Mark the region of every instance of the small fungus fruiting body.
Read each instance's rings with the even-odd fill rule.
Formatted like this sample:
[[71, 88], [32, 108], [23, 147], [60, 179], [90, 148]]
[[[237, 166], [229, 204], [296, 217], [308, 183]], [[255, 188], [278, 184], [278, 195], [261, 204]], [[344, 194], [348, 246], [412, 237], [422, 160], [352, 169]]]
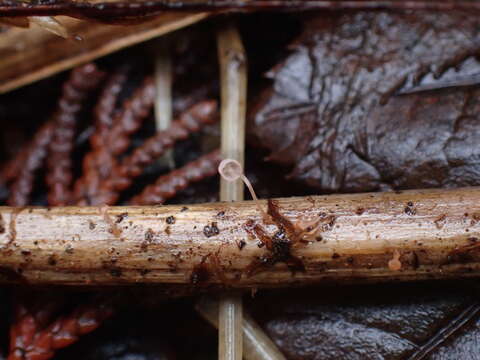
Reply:
[[218, 167], [218, 171], [221, 177], [227, 181], [232, 182], [241, 179], [247, 187], [253, 199], [256, 203], [256, 205], [264, 220], [264, 221], [269, 222], [270, 217], [268, 215], [262, 208], [251, 183], [245, 175], [242, 165], [237, 161], [233, 159], [223, 159], [220, 163]]
[[388, 266], [390, 270], [394, 271], [398, 271], [401, 270], [402, 266], [402, 264], [400, 260], [400, 254], [398, 250], [394, 250], [393, 254], [393, 258], [388, 262]]

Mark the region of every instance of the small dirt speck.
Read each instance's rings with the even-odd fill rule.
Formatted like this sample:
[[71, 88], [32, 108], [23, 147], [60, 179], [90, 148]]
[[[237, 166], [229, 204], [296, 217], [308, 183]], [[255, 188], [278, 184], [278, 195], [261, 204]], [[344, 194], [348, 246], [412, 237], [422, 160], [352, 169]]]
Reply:
[[336, 216], [332, 215], [330, 215], [323, 220], [324, 223], [320, 228], [322, 232], [326, 232], [332, 230], [336, 221]]
[[178, 265], [174, 262], [168, 262], [167, 264], [169, 268], [169, 272], [172, 273], [176, 273], [178, 270]]
[[[416, 209], [412, 207], [413, 205], [412, 201], [411, 203], [410, 201], [404, 209], [404, 213], [410, 216], [416, 215]], [[412, 206], [408, 205], [411, 204], [412, 204]]]
[[360, 207], [356, 209], [355, 213], [358, 215], [362, 215], [365, 211], [365, 209], [361, 207]]
[[193, 270], [190, 277], [190, 282], [194, 285], [201, 285], [205, 283], [210, 279], [211, 275], [204, 260], [199, 264], [194, 266]]
[[127, 216], [128, 218], [128, 214], [129, 213], [126, 212], [122, 213], [116, 216], [116, 222], [117, 224], [122, 222]]
[[471, 226], [473, 226], [477, 224], [480, 220], [480, 215], [479, 213], [476, 213], [472, 214]]
[[96, 225], [93, 221], [89, 220], [89, 228], [90, 230], [94, 230], [96, 227]]
[[434, 220], [435, 225], [437, 229], [441, 229], [445, 224], [446, 220], [446, 214], [443, 214]]
[[241, 240], [237, 242], [237, 247], [238, 245], [239, 250], [241, 250], [246, 246], [246, 242], [243, 240]]
[[170, 225], [174, 224], [176, 220], [174, 216], [168, 216], [166, 219], [166, 223]]
[[0, 234], [1, 234], [5, 233], [6, 229], [4, 220], [1, 214], [0, 215]]
[[155, 234], [151, 228], [149, 228], [145, 233], [144, 235], [145, 241], [149, 242], [149, 243], [153, 242], [153, 241]]
[[407, 263], [407, 265], [411, 266], [414, 269], [418, 269], [419, 265], [419, 261], [417, 253], [413, 251], [408, 253], [404, 257]]
[[117, 268], [113, 268], [111, 269], [110, 270], [110, 275], [114, 277], [120, 277], [122, 276], [122, 272], [121, 269]]
[[180, 212], [183, 212], [188, 210], [188, 207], [185, 207], [185, 206], [181, 208]]
[[216, 222], [212, 222], [210, 225], [206, 225], [203, 229], [203, 231], [204, 235], [208, 238], [219, 234], [220, 231], [219, 230]]
[[53, 266], [55, 266], [57, 263], [57, 261], [54, 255], [53, 255], [49, 257], [48, 260], [48, 265]]

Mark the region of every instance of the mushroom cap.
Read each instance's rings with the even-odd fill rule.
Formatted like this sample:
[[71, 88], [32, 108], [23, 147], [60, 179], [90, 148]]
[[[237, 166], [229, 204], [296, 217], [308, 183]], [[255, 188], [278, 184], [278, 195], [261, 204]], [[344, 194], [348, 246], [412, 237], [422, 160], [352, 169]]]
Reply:
[[243, 169], [241, 164], [237, 161], [233, 159], [225, 159], [220, 162], [220, 163], [218, 167], [218, 171], [222, 178], [223, 178], [227, 181], [234, 181], [240, 178], [243, 174]]

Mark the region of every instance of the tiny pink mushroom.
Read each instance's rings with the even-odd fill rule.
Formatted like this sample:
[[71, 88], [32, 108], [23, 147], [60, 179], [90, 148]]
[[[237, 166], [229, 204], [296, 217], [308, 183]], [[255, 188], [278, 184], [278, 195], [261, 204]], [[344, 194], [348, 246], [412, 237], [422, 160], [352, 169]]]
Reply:
[[241, 164], [237, 161], [233, 159], [223, 159], [220, 163], [218, 167], [218, 171], [219, 173], [225, 180], [230, 182], [239, 179], [243, 174], [243, 169]]
[[258, 209], [263, 216], [264, 220], [268, 221], [269, 217], [265, 211], [261, 207], [258, 199], [251, 183], [248, 179], [244, 174], [243, 168], [241, 164], [236, 160], [227, 158], [221, 161], [218, 167], [218, 171], [221, 177], [225, 180], [229, 182], [235, 181], [241, 179], [247, 187], [253, 199], [256, 203]]

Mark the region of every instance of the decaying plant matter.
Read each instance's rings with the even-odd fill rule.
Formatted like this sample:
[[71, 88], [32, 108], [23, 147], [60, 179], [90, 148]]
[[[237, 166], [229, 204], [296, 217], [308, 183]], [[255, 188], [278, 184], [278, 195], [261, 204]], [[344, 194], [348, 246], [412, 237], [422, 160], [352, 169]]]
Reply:
[[1, 176], [1, 182], [4, 183], [12, 181], [9, 204], [15, 206], [20, 206], [28, 203], [28, 198], [32, 191], [33, 183], [36, 170], [41, 167], [47, 153], [48, 146], [52, 138], [53, 134], [54, 121], [49, 121], [39, 130], [29, 145], [23, 149], [21, 153], [7, 163], [4, 167]]
[[[171, 205], [160, 207], [75, 207], [46, 209], [38, 208], [5, 208], [0, 210], [6, 228], [0, 239], [3, 249], [0, 253], [0, 260], [4, 268], [2, 280], [8, 282], [26, 282], [42, 284], [87, 285], [104, 285], [138, 283], [191, 284], [199, 286], [213, 285], [239, 288], [262, 287], [275, 287], [333, 281], [401, 279], [405, 280], [479, 276], [480, 194], [474, 187], [455, 190], [406, 191], [401, 193], [372, 193], [353, 195], [317, 196], [261, 201], [272, 221], [266, 224], [254, 202], [219, 203], [183, 206]], [[392, 266], [391, 259], [396, 259], [400, 266]]]
[[480, 129], [478, 125], [478, 88], [474, 87], [478, 80], [474, 75], [480, 70], [478, 56], [480, 36], [477, 18], [467, 16], [462, 12], [434, 14], [361, 12], [352, 14], [338, 14], [328, 17], [316, 14], [307, 20], [302, 34], [292, 43], [292, 53], [269, 73], [274, 84], [265, 90], [253, 113], [254, 125], [251, 129], [261, 145], [270, 149], [269, 160], [292, 167], [291, 178], [326, 192], [351, 192], [438, 187], [452, 187], [480, 185], [478, 162]]
[[55, 305], [51, 302], [43, 304], [43, 308], [38, 309], [34, 312], [18, 300], [16, 306], [15, 317], [15, 321], [11, 328], [10, 335], [10, 354], [7, 360], [36, 360], [49, 359], [53, 357], [57, 349], [64, 348], [77, 341], [80, 335], [84, 335], [96, 329], [105, 319], [111, 315], [112, 311], [106, 304], [91, 304], [79, 306], [68, 315], [57, 317], [52, 322], [52, 315], [55, 309]]
[[0, 94], [85, 63], [119, 50], [173, 31], [197, 22], [208, 17], [207, 13], [188, 14], [171, 13], [169, 12], [128, 26], [104, 24], [70, 18], [65, 18], [61, 20], [69, 35], [67, 39], [33, 26], [29, 29], [0, 26], [0, 87]]
[[[221, 151], [223, 159], [228, 159], [239, 162], [240, 166], [244, 166], [245, 148], [247, 93], [247, 84], [248, 72], [247, 57], [239, 30], [234, 24], [228, 24], [218, 30], [217, 36], [218, 48], [218, 57], [220, 66], [221, 90]], [[242, 294], [233, 292], [227, 293], [220, 297], [218, 307], [218, 328], [219, 332], [218, 349], [220, 360], [243, 360], [243, 306]], [[224, 202], [239, 201], [244, 199], [244, 187], [242, 182], [224, 176], [219, 165], [218, 171], [221, 176], [220, 185], [220, 200]]]
[[[217, 120], [216, 111], [217, 106], [216, 101], [212, 100], [196, 104], [180, 115], [179, 119], [173, 122], [169, 128], [163, 131], [158, 131], [157, 134], [145, 141], [145, 143], [133, 151], [131, 155], [125, 158], [114, 170], [114, 174], [111, 178], [111, 185], [118, 190], [124, 190], [132, 184], [133, 179], [141, 174], [146, 166], [152, 163], [161, 156], [178, 141], [184, 140], [191, 134], [199, 131], [205, 125], [210, 124]], [[178, 189], [184, 188], [189, 182], [187, 178], [195, 178], [202, 179], [206, 176], [213, 176], [216, 172], [216, 166], [219, 162], [219, 152], [214, 152], [210, 155], [206, 155], [205, 160], [198, 159], [195, 164], [191, 164], [168, 175], [169, 179], [173, 179], [173, 173], [178, 174], [178, 179], [182, 178], [186, 181], [176, 181]], [[165, 190], [161, 190], [157, 187], [157, 191], [146, 189], [136, 200], [131, 200], [137, 204], [147, 204], [162, 203], [168, 198], [174, 196], [175, 192], [170, 185], [170, 190], [166, 190], [168, 181], [165, 176], [164, 181], [159, 179], [158, 184], [160, 186], [166, 185]], [[154, 193], [158, 196], [162, 196], [162, 200], [158, 199], [152, 202], [153, 198], [147, 202], [146, 198]], [[191, 172], [197, 169], [195, 174]], [[145, 198], [144, 202], [139, 198]], [[110, 201], [107, 203], [114, 203]]]
[[[41, 127], [30, 144], [4, 167], [1, 178], [10, 188], [9, 204], [13, 206], [25, 206], [30, 200], [36, 171], [41, 168], [44, 162], [48, 163], [46, 180], [49, 190], [48, 203], [52, 205], [93, 204], [115, 204], [121, 191], [129, 187], [132, 178], [141, 174], [143, 169], [177, 141], [186, 139], [191, 133], [199, 131], [204, 125], [214, 123], [218, 118], [216, 100], [207, 100], [199, 103], [188, 109], [167, 129], [156, 134], [133, 152], [122, 159], [130, 146], [130, 136], [139, 129], [152, 110], [155, 91], [151, 78], [147, 77], [143, 82], [123, 104], [121, 109], [117, 110], [118, 97], [127, 76], [126, 68], [121, 68], [108, 79], [94, 110], [94, 132], [90, 139], [90, 151], [84, 158], [83, 175], [74, 182], [71, 161], [79, 114], [90, 91], [96, 88], [105, 75], [93, 64], [88, 64], [74, 70], [65, 84], [54, 116]], [[81, 305], [66, 317], [51, 318], [45, 326], [18, 301], [18, 313], [11, 330], [10, 360], [24, 359], [39, 360], [51, 358], [56, 350], [75, 342], [79, 336], [94, 330], [111, 312], [103, 309], [101, 304], [86, 306]], [[219, 152], [217, 151], [160, 178], [154, 188], [148, 188], [137, 199], [150, 198], [154, 195], [157, 204], [173, 196], [191, 183], [213, 175], [220, 160]], [[16, 226], [20, 223], [16, 213], [10, 217], [9, 226], [1, 216], [0, 232], [5, 233], [7, 228], [11, 230], [8, 243], [12, 245], [18, 240]], [[109, 231], [117, 235], [121, 230], [117, 220], [111, 220], [107, 208], [101, 208], [100, 216], [109, 223]], [[57, 263], [56, 256], [51, 256], [49, 261], [52, 265]], [[66, 252], [72, 254], [75, 250], [70, 243]], [[34, 254], [26, 250], [22, 254], [29, 256]], [[209, 170], [205, 172], [205, 164]]]
[[[358, 195], [355, 206], [350, 196], [328, 197], [308, 197], [259, 203], [271, 215], [263, 216], [253, 203], [243, 204], [239, 208], [217, 203], [208, 207], [184, 205], [176, 207], [121, 208], [103, 206], [103, 199], [108, 199], [111, 204], [118, 202], [119, 194], [133, 185], [139, 174], [150, 164], [148, 160], [164, 150], [146, 151], [131, 162], [135, 149], [131, 153], [113, 156], [105, 150], [108, 139], [96, 124], [93, 134], [100, 136], [90, 138], [90, 151], [84, 159], [84, 172], [74, 185], [70, 181], [68, 188], [75, 196], [70, 205], [95, 205], [89, 213], [75, 207], [55, 210], [22, 208], [7, 209], [2, 213], [5, 241], [11, 241], [4, 249], [3, 259], [11, 259], [11, 263], [1, 271], [6, 282], [34, 281], [39, 275], [41, 280], [60, 273], [58, 283], [69, 280], [73, 284], [92, 284], [99, 279], [107, 284], [172, 281], [188, 292], [213, 288], [236, 287], [254, 289], [258, 286], [276, 286], [285, 280], [289, 285], [329, 281], [349, 281], [387, 279], [418, 279], [477, 276], [478, 255], [478, 211], [475, 190], [469, 189], [439, 193], [435, 191], [386, 194], [371, 201], [370, 194]], [[323, 46], [314, 47], [318, 38], [305, 35], [293, 50], [294, 54], [290, 69], [283, 74], [287, 82], [277, 82], [267, 108], [286, 94], [301, 95], [303, 83], [299, 86], [293, 79], [309, 79], [309, 99], [305, 105], [295, 97], [292, 105], [273, 109], [271, 128], [259, 122], [261, 130], [255, 129], [256, 135], [290, 148], [283, 154], [301, 153], [297, 159], [305, 161], [310, 156], [309, 181], [294, 173], [295, 179], [308, 182], [319, 174], [314, 172], [317, 146], [319, 141], [326, 146], [335, 142], [332, 158], [342, 162], [342, 156], [351, 152], [341, 152], [335, 139], [341, 139], [345, 128], [356, 132], [355, 121], [342, 122], [342, 117], [352, 118], [361, 113], [355, 106], [365, 106], [372, 111], [375, 132], [367, 125], [367, 132], [354, 140], [351, 150], [356, 156], [369, 155], [380, 137], [384, 135], [384, 153], [395, 150], [395, 136], [405, 128], [410, 129], [402, 138], [405, 145], [415, 143], [411, 137], [426, 119], [436, 119], [428, 123], [428, 131], [418, 131], [418, 140], [429, 132], [434, 135], [424, 137], [433, 145], [439, 138], [438, 134], [452, 134], [447, 143], [452, 155], [456, 150], [458, 157], [449, 158], [444, 168], [424, 166], [416, 167], [424, 158], [416, 153], [401, 164], [389, 163], [384, 172], [380, 171], [385, 163], [374, 157], [362, 158], [365, 163], [372, 164], [381, 175], [380, 179], [362, 182], [365, 178], [352, 178], [357, 162], [346, 162], [345, 173], [320, 162], [325, 175], [338, 174], [340, 186], [335, 188], [313, 183], [319, 189], [330, 191], [347, 191], [349, 186], [356, 186], [356, 190], [414, 187], [423, 182], [435, 186], [453, 186], [475, 184], [475, 147], [471, 144], [472, 153], [459, 152], [463, 141], [475, 143], [476, 89], [459, 87], [461, 75], [468, 75], [468, 69], [476, 71], [476, 61], [472, 55], [465, 63], [460, 50], [469, 47], [466, 56], [475, 54], [475, 41], [471, 45], [459, 38], [460, 47], [449, 47], [439, 55], [460, 56], [451, 62], [459, 65], [459, 70], [449, 70], [437, 80], [427, 74], [419, 83], [411, 82], [408, 77], [417, 71], [406, 66], [407, 81], [400, 88], [385, 92], [376, 82], [378, 74], [363, 77], [362, 85], [376, 89], [382, 94], [357, 92], [356, 84], [347, 85], [345, 93], [355, 95], [329, 109], [319, 111], [327, 121], [307, 129], [304, 133], [287, 130], [292, 137], [285, 136], [285, 125], [290, 118], [290, 125], [302, 127], [304, 118], [314, 117], [315, 111], [303, 113], [306, 107], [332, 103], [328, 89], [331, 79], [336, 90], [343, 81], [335, 82], [351, 64], [343, 65], [342, 61], [356, 57], [357, 49], [334, 57], [340, 73], [322, 75], [325, 82], [321, 96], [317, 94], [316, 71], [324, 68], [313, 66], [312, 78], [305, 76], [295, 77], [295, 60], [322, 61], [328, 66], [328, 56], [314, 53]], [[269, 309], [284, 306], [284, 315], [260, 321], [289, 358], [296, 359], [321, 356], [326, 359], [347, 357], [353, 354], [377, 353], [388, 358], [424, 359], [454, 333], [464, 329], [467, 322], [474, 323], [480, 311], [476, 298], [466, 300], [455, 300], [442, 307], [442, 316], [433, 312], [430, 304], [411, 306], [411, 300], [399, 307], [398, 316], [387, 311], [376, 315], [359, 311], [356, 302], [352, 309], [338, 307], [330, 312], [318, 304], [333, 293], [338, 297], [337, 289], [311, 300], [310, 293], [297, 301], [291, 294], [276, 300], [272, 297], [264, 308]], [[53, 338], [58, 335], [50, 326], [29, 327], [24, 325], [37, 316], [23, 305], [26, 310], [23, 322], [19, 319], [13, 329], [20, 348], [12, 345], [12, 358], [50, 357], [59, 344], [65, 344], [80, 335], [79, 322], [82, 312], [81, 308], [67, 312], [68, 322], [52, 316], [51, 323], [65, 331], [67, 340], [58, 342]], [[398, 24], [406, 24], [405, 28], [412, 30], [414, 43], [420, 43], [438, 35], [437, 29], [424, 33], [415, 26], [417, 19], [388, 14], [379, 13], [359, 15], [337, 23], [342, 30], [337, 32], [323, 23], [319, 28], [335, 32], [329, 45], [344, 41], [348, 46], [356, 43], [355, 33], [370, 34], [367, 29], [374, 28], [382, 43], [381, 36], [388, 33], [382, 25], [392, 26], [392, 33], [398, 32]], [[203, 171], [191, 163], [175, 172], [164, 176], [151, 201], [165, 200], [167, 194], [174, 194], [176, 189], [185, 187], [193, 175]], [[96, 108], [103, 109], [103, 124], [109, 128], [119, 110], [115, 104], [123, 101], [116, 96], [126, 75], [122, 69], [111, 78], [109, 94]], [[35, 143], [25, 149], [40, 148], [48, 152], [49, 131], [47, 125]], [[380, 57], [387, 71], [403, 51], [397, 49]], [[31, 224], [50, 229], [51, 237], [35, 244], [36, 233]], [[18, 178], [21, 166], [11, 166], [4, 178], [9, 183]], [[39, 169], [45, 156], [39, 151], [26, 168]], [[291, 159], [276, 152], [280, 148], [269, 145], [273, 151], [271, 159], [291, 164]], [[414, 330], [415, 320], [400, 318], [407, 313], [416, 320], [421, 314], [430, 319]], [[171, 139], [157, 134], [154, 144], [158, 141], [162, 149], [170, 147]], [[103, 156], [109, 159], [113, 176], [100, 170]], [[205, 168], [207, 173], [214, 173], [217, 157], [213, 156]], [[197, 248], [191, 246], [192, 239], [208, 251], [196, 257]], [[366, 142], [367, 150], [357, 147], [367, 135], [375, 140]], [[94, 267], [93, 273], [71, 280], [70, 276], [87, 273], [87, 267]], [[358, 32], [348, 28], [350, 20], [355, 25], [366, 25]], [[437, 148], [425, 152], [430, 159], [441, 153]], [[446, 287], [437, 300], [442, 302], [452, 289]], [[196, 229], [188, 227], [194, 218], [203, 224]], [[357, 330], [360, 323], [367, 330], [360, 340]], [[366, 289], [356, 289], [357, 293], [350, 296], [365, 300], [362, 294]], [[105, 246], [109, 242], [121, 250], [119, 255]], [[448, 87], [448, 91], [423, 92], [433, 86], [438, 89]], [[164, 252], [177, 255], [169, 260], [157, 255]], [[65, 226], [73, 228], [71, 233], [61, 233], [57, 229]], [[96, 327], [103, 318], [87, 316]], [[441, 184], [431, 184], [433, 172], [441, 180]], [[319, 157], [332, 155], [328, 149], [322, 148]], [[227, 261], [232, 253], [236, 259], [231, 263], [222, 261], [224, 254]], [[386, 176], [392, 168], [396, 183]], [[344, 232], [352, 235], [346, 243], [342, 237]], [[313, 141], [310, 136], [318, 135], [322, 131], [328, 134], [323, 138], [323, 133]], [[432, 44], [430, 53], [434, 58], [438, 55]], [[437, 65], [436, 59], [428, 62], [433, 70]], [[443, 107], [442, 116], [435, 109], [440, 103]], [[419, 141], [416, 146], [423, 150], [426, 142]], [[319, 32], [316, 27], [307, 26], [307, 31]], [[379, 52], [372, 52], [366, 59], [366, 63]], [[470, 86], [475, 83], [473, 78], [462, 84]], [[295, 87], [295, 91], [288, 92], [286, 83]], [[408, 170], [398, 173], [398, 169], [414, 169], [411, 177]], [[376, 340], [370, 335], [376, 331], [381, 334]], [[410, 119], [407, 125], [397, 126], [406, 118]], [[261, 320], [262, 311], [256, 311], [255, 318]], [[96, 250], [100, 251], [89, 257], [84, 254]], [[78, 218], [79, 227], [69, 226]], [[281, 72], [286, 70], [280, 64], [275, 70]], [[457, 20], [457, 15], [449, 13], [448, 18]], [[391, 156], [401, 160], [405, 153]], [[450, 36], [457, 37], [460, 33], [446, 32]], [[142, 147], [136, 138], [135, 146], [138, 150]], [[183, 257], [180, 253], [186, 243], [187, 247]], [[392, 79], [386, 76], [387, 89]], [[428, 24], [428, 16], [419, 20]], [[441, 25], [445, 18], [439, 18], [437, 25]], [[28, 330], [24, 333], [17, 331], [21, 327]], [[468, 20], [464, 30], [469, 34]], [[132, 242], [124, 243], [126, 238], [133, 238]], [[330, 345], [338, 340], [341, 346]], [[373, 153], [378, 157], [381, 147]], [[350, 145], [351, 136], [344, 138]], [[304, 115], [299, 124], [294, 121]], [[26, 154], [20, 164], [26, 164]], [[359, 235], [362, 241], [352, 241]], [[91, 312], [101, 311], [91, 306]], [[133, 258], [137, 252], [145, 254]], [[344, 347], [344, 339], [351, 342]], [[445, 32], [454, 26], [445, 26]], [[32, 336], [33, 331], [43, 335]], [[211, 117], [206, 123], [216, 121]], [[408, 161], [416, 157], [418, 162]], [[413, 66], [420, 61], [412, 60]], [[277, 221], [269, 220], [272, 215]], [[395, 296], [402, 297], [401, 291]], [[314, 305], [307, 301], [317, 301]]]
[[49, 145], [47, 162], [48, 170], [48, 175], [46, 181], [49, 188], [48, 200], [49, 204], [56, 206], [65, 206], [71, 202], [71, 191], [70, 189], [73, 178], [72, 162], [71, 157], [74, 145], [75, 131], [78, 116], [82, 106], [82, 102], [85, 101], [89, 91], [96, 88], [102, 79], [104, 74], [100, 73], [93, 64], [88, 64], [72, 72], [71, 79], [64, 85], [62, 96], [59, 101], [57, 113], [54, 115], [53, 126], [53, 133], [51, 141]]
[[218, 165], [221, 160], [220, 152], [216, 150], [188, 164], [181, 168], [174, 170], [170, 173], [161, 177], [153, 184], [148, 186], [138, 195], [131, 199], [130, 204], [135, 205], [150, 205], [161, 204], [170, 198], [174, 197], [176, 193], [184, 189], [191, 184], [212, 176], [216, 174]]
[[98, 186], [103, 182], [111, 175], [113, 157], [109, 148], [110, 144], [109, 132], [113, 125], [113, 119], [114, 113], [120, 92], [127, 79], [126, 68], [122, 68], [112, 75], [104, 88], [94, 111], [96, 132], [92, 134], [90, 140], [91, 152], [84, 157], [83, 164], [83, 172], [82, 177], [77, 180], [74, 185], [74, 199], [77, 204], [82, 205], [83, 201], [91, 201], [99, 191]]
[[476, 1], [440, 0], [435, 1], [421, 0], [400, 1], [396, 0], [381, 1], [377, 0], [359, 0], [355, 1], [337, 0], [270, 0], [240, 1], [236, 0], [196, 1], [147, 0], [130, 2], [118, 1], [109, 2], [93, 1], [85, 2], [58, 0], [52, 0], [47, 3], [27, 3], [15, 0], [3, 0], [0, 4], [0, 15], [6, 17], [37, 16], [66, 15], [74, 17], [99, 20], [109, 22], [131, 20], [160, 14], [166, 11], [183, 11], [187, 12], [210, 11], [244, 11], [261, 10], [265, 11], [278, 10], [314, 10], [325, 9], [329, 10], [354, 9], [404, 9], [427, 10], [452, 10], [456, 9], [479, 10], [480, 6]]
[[103, 76], [93, 64], [88, 64], [73, 71], [69, 80], [65, 83], [62, 96], [58, 104], [58, 108], [53, 119], [47, 122], [38, 132], [30, 145], [25, 148], [18, 156], [5, 166], [2, 176], [3, 181], [14, 180], [8, 202], [11, 206], [22, 206], [28, 204], [29, 196], [32, 191], [35, 172], [41, 165], [47, 154], [50, 154], [49, 160], [50, 174], [47, 182], [51, 188], [49, 202], [53, 205], [64, 205], [68, 203], [68, 187], [72, 177], [69, 156], [72, 148], [76, 117], [85, 99], [90, 91], [97, 87]]
[[[105, 87], [95, 111], [96, 117], [95, 125], [98, 129], [91, 138], [91, 152], [85, 156], [82, 176], [72, 186], [72, 176], [68, 171], [75, 128], [74, 114], [79, 110], [80, 103], [69, 103], [67, 99], [61, 98], [58, 112], [54, 120], [47, 123], [38, 133], [29, 146], [6, 165], [2, 173], [3, 182], [13, 182], [9, 201], [10, 205], [24, 205], [28, 203], [28, 196], [32, 190], [33, 172], [39, 168], [47, 153], [52, 154], [51, 150], [58, 149], [62, 158], [51, 156], [49, 163], [52, 167], [47, 179], [49, 187], [55, 192], [49, 200], [52, 205], [86, 204], [115, 204], [121, 191], [127, 189], [132, 183], [132, 179], [141, 174], [142, 170], [176, 142], [187, 138], [189, 134], [199, 131], [204, 125], [214, 123], [218, 119], [215, 100], [209, 100], [196, 104], [181, 114], [178, 120], [174, 121], [169, 129], [159, 132], [123, 159], [119, 158], [128, 148], [130, 143], [129, 136], [138, 129], [150, 112], [153, 105], [154, 89], [151, 79], [147, 79], [124, 104], [122, 110], [113, 117], [113, 107], [123, 74], [114, 74]], [[84, 81], [89, 87], [93, 80], [97, 81], [99, 75], [87, 74], [81, 69], [73, 73], [71, 82], [81, 73]], [[65, 88], [65, 92], [80, 97], [79, 89], [75, 90], [69, 81]], [[68, 120], [68, 128], [62, 128], [56, 119]], [[166, 198], [174, 196], [175, 192], [170, 190]], [[65, 193], [72, 192], [74, 187], [74, 199]], [[196, 181], [201, 180], [203, 176], [195, 175]], [[54, 136], [55, 132], [60, 142], [56, 143]], [[87, 65], [84, 69], [91, 69], [92, 65]], [[185, 168], [195, 168], [194, 164]], [[187, 185], [183, 176], [184, 187]], [[207, 173], [213, 175], [215, 170]], [[48, 152], [47, 145], [52, 149]], [[176, 179], [172, 172], [171, 178]], [[213, 165], [218, 164], [218, 159]]]

